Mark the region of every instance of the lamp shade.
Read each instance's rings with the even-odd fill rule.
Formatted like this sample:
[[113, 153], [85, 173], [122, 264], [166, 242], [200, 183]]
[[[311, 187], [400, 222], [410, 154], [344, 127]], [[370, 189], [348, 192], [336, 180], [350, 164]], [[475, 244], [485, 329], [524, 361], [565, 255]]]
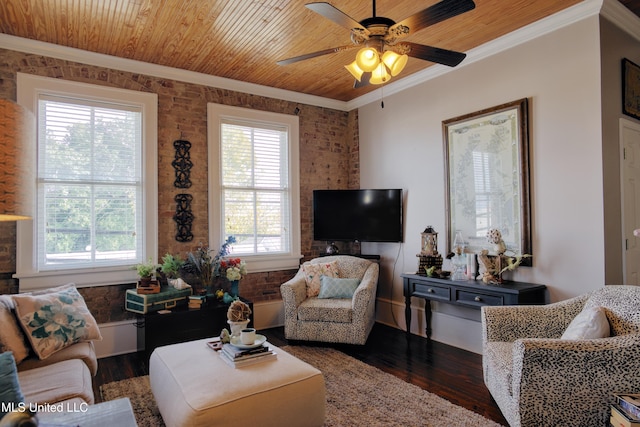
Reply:
[[382, 57], [382, 61], [388, 68], [392, 76], [397, 76], [404, 68], [408, 60], [408, 56], [405, 54], [401, 55], [393, 51], [386, 50]]
[[363, 70], [359, 68], [356, 62], [357, 61], [355, 61], [350, 64], [345, 66], [346, 69], [351, 73], [354, 78], [360, 82], [362, 77], [363, 71]]
[[25, 108], [10, 100], [0, 99], [0, 221], [12, 221], [31, 218], [33, 214], [34, 201], [32, 191], [34, 187], [36, 163], [35, 150], [35, 120], [32, 114]]
[[359, 50], [356, 56], [356, 63], [361, 70], [365, 72], [370, 72], [374, 70], [379, 65], [380, 61], [378, 53], [376, 49], [368, 47]]
[[380, 62], [378, 66], [372, 72], [370, 83], [373, 84], [381, 84], [387, 82], [391, 77], [386, 66], [383, 62]]

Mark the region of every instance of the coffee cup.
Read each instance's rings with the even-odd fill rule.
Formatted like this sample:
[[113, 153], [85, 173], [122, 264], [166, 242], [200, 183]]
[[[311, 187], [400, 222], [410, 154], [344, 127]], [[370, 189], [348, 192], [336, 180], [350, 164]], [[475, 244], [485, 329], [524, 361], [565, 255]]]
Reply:
[[256, 339], [256, 329], [254, 328], [245, 328], [241, 330], [240, 339], [243, 345], [253, 345]]

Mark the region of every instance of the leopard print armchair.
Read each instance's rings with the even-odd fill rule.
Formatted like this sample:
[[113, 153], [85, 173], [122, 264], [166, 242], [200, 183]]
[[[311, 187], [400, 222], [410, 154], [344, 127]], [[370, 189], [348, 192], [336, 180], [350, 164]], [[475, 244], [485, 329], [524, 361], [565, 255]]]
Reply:
[[361, 345], [365, 343], [375, 321], [375, 307], [379, 268], [378, 264], [365, 259], [349, 256], [328, 256], [311, 260], [310, 264], [321, 264], [334, 263], [337, 267], [340, 278], [355, 278], [361, 280], [351, 298], [330, 298], [326, 299], [315, 296], [308, 296], [305, 274], [302, 266], [292, 279], [282, 284], [280, 288], [284, 304], [285, 330], [285, 338], [292, 340], [298, 340], [356, 344]]
[[[622, 392], [640, 392], [640, 290], [639, 286], [606, 286], [593, 292], [564, 301], [543, 306], [482, 306], [483, 354], [484, 382], [511, 426], [609, 426], [610, 406], [614, 401], [612, 394]], [[574, 340], [560, 339], [569, 324], [583, 309], [604, 306], [611, 333], [609, 338]]]

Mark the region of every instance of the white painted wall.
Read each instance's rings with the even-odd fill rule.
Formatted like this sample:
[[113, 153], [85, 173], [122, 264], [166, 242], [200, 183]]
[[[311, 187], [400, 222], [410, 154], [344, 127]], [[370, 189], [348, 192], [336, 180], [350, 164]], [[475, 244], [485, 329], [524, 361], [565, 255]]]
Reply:
[[[460, 66], [453, 71], [405, 91], [384, 98], [384, 110], [378, 101], [359, 108], [361, 188], [403, 188], [406, 192], [405, 244], [363, 244], [363, 253], [381, 253], [382, 279], [379, 286], [378, 320], [404, 327], [401, 272], [416, 272], [421, 232], [429, 224], [445, 236], [445, 207], [442, 121], [525, 97], [530, 99], [530, 142], [532, 229], [534, 268], [520, 268], [512, 279], [547, 284], [550, 302], [565, 299], [604, 286], [603, 184], [599, 23], [596, 15], [475, 63]], [[433, 317], [433, 339], [477, 352], [481, 351], [481, 333], [478, 312], [441, 305]], [[423, 302], [413, 301], [416, 305], [412, 332], [424, 335]], [[459, 314], [472, 320], [460, 319], [445, 313]], [[442, 253], [447, 246], [441, 241], [439, 249]]]

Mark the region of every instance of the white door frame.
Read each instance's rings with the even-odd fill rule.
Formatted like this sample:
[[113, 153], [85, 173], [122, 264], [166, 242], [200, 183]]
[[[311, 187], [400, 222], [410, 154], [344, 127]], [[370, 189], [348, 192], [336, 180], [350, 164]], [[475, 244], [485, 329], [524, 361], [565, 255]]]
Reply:
[[[627, 271], [627, 251], [628, 245], [627, 240], [634, 237], [626, 235], [626, 225], [628, 221], [635, 220], [635, 218], [627, 218], [625, 206], [625, 194], [626, 184], [625, 167], [624, 163], [625, 159], [625, 145], [624, 132], [625, 128], [640, 132], [640, 123], [624, 118], [619, 118], [619, 134], [620, 156], [620, 169], [621, 191], [621, 217], [622, 251], [623, 255], [622, 259], [623, 277], [623, 284], [628, 284]], [[632, 225], [636, 228], [640, 228], [640, 223]]]

